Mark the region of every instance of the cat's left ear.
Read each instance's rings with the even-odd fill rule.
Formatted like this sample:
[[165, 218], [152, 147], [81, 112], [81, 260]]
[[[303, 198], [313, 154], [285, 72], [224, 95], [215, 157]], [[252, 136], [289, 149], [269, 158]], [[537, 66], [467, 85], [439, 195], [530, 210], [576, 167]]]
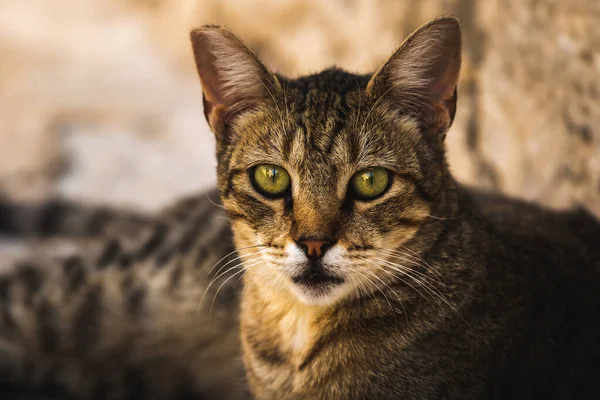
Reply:
[[190, 35], [195, 60], [203, 91], [204, 113], [209, 124], [218, 139], [225, 139], [226, 128], [235, 118], [257, 106], [280, 87], [276, 77], [268, 70], [254, 53], [238, 38], [223, 27], [207, 25], [201, 28], [193, 30]]
[[374, 74], [367, 87], [368, 94], [378, 99], [382, 97], [389, 99], [393, 107], [400, 111], [416, 114], [420, 121], [424, 122], [428, 129], [440, 134], [445, 133], [452, 123], [456, 112], [457, 86], [461, 63], [461, 31], [458, 19], [451, 17], [443, 17], [431, 21], [422, 26], [410, 35], [379, 71]]

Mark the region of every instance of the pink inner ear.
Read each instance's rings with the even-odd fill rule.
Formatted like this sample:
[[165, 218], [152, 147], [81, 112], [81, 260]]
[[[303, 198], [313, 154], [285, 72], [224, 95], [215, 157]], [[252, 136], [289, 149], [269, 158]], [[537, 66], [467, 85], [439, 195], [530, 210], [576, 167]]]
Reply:
[[224, 104], [224, 99], [220, 95], [221, 91], [219, 89], [221, 85], [220, 84], [217, 72], [213, 70], [206, 68], [204, 74], [203, 72], [204, 77], [201, 76], [201, 85], [205, 95], [207, 101], [214, 104]]
[[441, 104], [452, 96], [456, 87], [458, 81], [460, 69], [460, 61], [452, 60], [438, 63], [441, 64], [432, 69], [432, 74], [433, 78], [429, 88], [430, 97], [435, 104]]
[[192, 35], [193, 50], [195, 58], [197, 69], [206, 101], [215, 104], [223, 104], [224, 100], [221, 94], [221, 89], [222, 85], [219, 79], [219, 75], [215, 64], [216, 58], [211, 50], [210, 44], [210, 40], [204, 32], [200, 32], [194, 31]]

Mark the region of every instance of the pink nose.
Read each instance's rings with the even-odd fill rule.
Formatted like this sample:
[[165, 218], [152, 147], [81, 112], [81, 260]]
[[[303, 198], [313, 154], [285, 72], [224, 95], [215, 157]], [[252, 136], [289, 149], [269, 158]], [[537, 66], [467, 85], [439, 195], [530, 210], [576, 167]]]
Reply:
[[297, 241], [298, 245], [302, 248], [308, 257], [312, 259], [317, 259], [322, 257], [326, 250], [333, 244], [329, 241], [317, 240], [301, 240]]

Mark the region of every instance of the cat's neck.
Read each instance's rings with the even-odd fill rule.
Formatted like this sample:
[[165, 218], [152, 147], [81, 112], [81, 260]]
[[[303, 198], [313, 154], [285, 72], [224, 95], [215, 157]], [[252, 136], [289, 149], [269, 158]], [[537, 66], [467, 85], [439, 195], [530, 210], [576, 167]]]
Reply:
[[327, 321], [326, 316], [333, 311], [329, 306], [311, 305], [302, 303], [290, 292], [286, 290], [272, 290], [251, 279], [246, 279], [244, 293], [242, 299], [241, 328], [242, 342], [247, 363], [252, 362], [252, 355], [261, 354], [271, 354], [275, 358], [281, 357], [288, 363], [298, 368], [306, 358], [308, 353], [326, 329], [319, 321]]

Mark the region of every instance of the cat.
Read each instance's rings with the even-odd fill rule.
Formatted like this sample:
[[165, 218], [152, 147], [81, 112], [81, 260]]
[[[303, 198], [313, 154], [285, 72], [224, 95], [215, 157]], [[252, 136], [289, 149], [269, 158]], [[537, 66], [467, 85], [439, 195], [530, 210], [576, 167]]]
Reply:
[[236, 262], [229, 225], [223, 209], [218, 206], [218, 195], [213, 192], [184, 199], [156, 215], [82, 206], [57, 199], [41, 206], [4, 203], [0, 208], [0, 235], [7, 237], [33, 237], [37, 246], [48, 239], [76, 243], [75, 250], [68, 248], [65, 254], [30, 254], [5, 266], [0, 259], [0, 398], [12, 398], [18, 394], [31, 393], [62, 399], [248, 399], [239, 345], [238, 323], [239, 291], [233, 290], [235, 281], [222, 274], [223, 268], [234, 266]]
[[17, 264], [0, 281], [0, 381], [11, 390], [39, 387], [82, 398], [168, 398], [349, 399], [597, 398], [600, 392], [593, 368], [600, 359], [597, 288], [600, 282], [600, 223], [584, 209], [557, 211], [464, 187], [453, 178], [445, 159], [444, 138], [454, 119], [461, 54], [460, 24], [453, 17], [442, 17], [419, 27], [373, 75], [357, 75], [335, 68], [293, 80], [271, 72], [243, 42], [221, 26], [206, 26], [191, 32], [192, 46], [203, 91], [205, 116], [217, 140], [217, 178], [221, 203], [215, 202], [216, 193], [191, 198], [157, 216], [125, 215], [122, 222], [96, 210], [82, 218], [75, 209], [60, 203], [44, 208], [0, 207], [0, 233], [93, 237], [103, 243], [98, 254], [79, 252], [55, 263], [45, 259]]
[[[241, 336], [245, 366], [251, 391], [257, 399], [356, 399], [595, 398], [600, 395], [600, 386], [593, 377], [593, 367], [600, 359], [599, 303], [596, 291], [600, 283], [597, 243], [600, 237], [599, 224], [583, 211], [543, 219], [537, 214], [489, 216], [479, 210], [469, 192], [454, 180], [445, 161], [444, 138], [455, 116], [461, 57], [461, 31], [456, 18], [439, 18], [417, 29], [373, 76], [359, 76], [335, 68], [294, 80], [271, 73], [243, 43], [227, 30], [210, 26], [192, 32], [191, 38], [204, 96], [204, 113], [217, 139], [218, 181], [222, 201], [230, 217], [237, 251], [252, 261], [246, 267], [241, 305]], [[579, 240], [578, 226], [591, 230]]]

